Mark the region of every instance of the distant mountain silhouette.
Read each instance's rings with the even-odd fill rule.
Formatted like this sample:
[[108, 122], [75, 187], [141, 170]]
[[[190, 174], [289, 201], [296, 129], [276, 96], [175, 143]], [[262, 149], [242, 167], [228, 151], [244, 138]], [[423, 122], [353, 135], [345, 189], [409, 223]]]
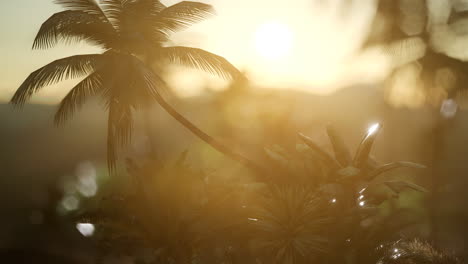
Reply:
[[[240, 96], [241, 104], [234, 104], [230, 98], [218, 104], [219, 93], [209, 94], [173, 102], [176, 108], [204, 130], [217, 137], [223, 137], [223, 127], [227, 124], [233, 129], [232, 133], [239, 132], [236, 136], [244, 141], [254, 143], [247, 146], [234, 146], [248, 155], [252, 148], [261, 148], [265, 142], [257, 141], [255, 133], [241, 134], [245, 130], [259, 131], [257, 126], [266, 125], [253, 123], [248, 119], [263, 118], [245, 109], [252, 109], [263, 114], [271, 114], [272, 118], [277, 118], [283, 111], [293, 127], [287, 136], [294, 138], [296, 132], [321, 134], [324, 123], [333, 123], [342, 130], [347, 141], [357, 145], [363, 130], [372, 122], [383, 121], [385, 128], [376, 146], [377, 155], [390, 160], [398, 153], [410, 153], [408, 157], [397, 157], [401, 159], [419, 159], [417, 152], [421, 134], [427, 132], [431, 125], [431, 113], [426, 109], [413, 110], [394, 109], [384, 104], [381, 90], [370, 86], [359, 86], [340, 90], [336, 93], [328, 96], [320, 96], [293, 90], [275, 90], [263, 89], [251, 90]], [[78, 163], [89, 160], [100, 163], [105, 161], [106, 128], [107, 124], [105, 114], [97, 104], [92, 102], [85, 105], [75, 118], [62, 127], [54, 127], [53, 116], [57, 106], [26, 104], [23, 110], [17, 110], [7, 104], [0, 104], [0, 119], [2, 123], [0, 130], [0, 166], [3, 175], [12, 175], [8, 177], [2, 177], [2, 181], [22, 182], [25, 176], [28, 182], [40, 181], [71, 173]], [[148, 124], [162, 155], [167, 152], [177, 153], [189, 147], [197, 139], [165, 113], [155, 104], [152, 114], [153, 124]], [[218, 108], [232, 103], [231, 111], [248, 113], [240, 116], [243, 120], [228, 120]], [[396, 139], [404, 141], [406, 146], [390, 144]], [[142, 121], [137, 119], [136, 126], [141, 128]], [[288, 105], [288, 111], [284, 110], [284, 105]], [[396, 130], [405, 132], [393, 134]]]

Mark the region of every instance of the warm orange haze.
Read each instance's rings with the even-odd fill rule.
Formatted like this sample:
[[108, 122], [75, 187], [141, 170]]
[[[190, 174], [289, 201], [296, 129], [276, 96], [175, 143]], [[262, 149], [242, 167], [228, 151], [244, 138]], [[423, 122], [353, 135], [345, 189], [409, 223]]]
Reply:
[[[359, 49], [369, 30], [369, 23], [375, 14], [375, 0], [353, 1], [351, 8], [338, 1], [325, 4], [304, 0], [296, 0], [294, 7], [284, 10], [284, 1], [233, 1], [223, 0], [212, 2], [217, 15], [202, 23], [174, 35], [173, 43], [200, 47], [224, 56], [229, 59], [240, 69], [247, 72], [254, 83], [259, 86], [280, 88], [285, 87], [304, 90], [314, 93], [329, 93], [337, 89], [345, 83], [354, 82], [369, 82], [381, 79], [387, 71], [386, 57], [380, 53], [361, 55]], [[32, 16], [24, 16], [24, 21], [17, 30], [6, 29], [6, 33], [12, 37], [7, 42], [0, 44], [12, 49], [13, 54], [7, 56], [7, 60], [0, 65], [11, 73], [0, 82], [2, 89], [1, 98], [6, 101], [12, 95], [15, 86], [19, 85], [24, 75], [33, 68], [24, 66], [25, 61], [39, 65], [55, 55], [62, 55], [93, 51], [88, 45], [68, 46], [61, 45], [55, 51], [30, 51], [27, 41], [32, 41], [41, 20], [58, 8], [47, 1], [40, 2], [29, 0], [24, 0], [20, 5], [25, 6], [31, 2], [39, 14]], [[183, 96], [197, 95], [204, 84], [211, 83], [214, 89], [223, 89], [227, 84], [221, 80], [189, 71], [181, 75], [178, 68], [177, 77], [171, 77], [172, 83]], [[60, 86], [41, 93], [35, 100], [46, 103], [54, 103], [66, 93], [66, 88]], [[5, 4], [3, 22], [12, 24], [15, 18], [10, 12], [19, 9], [12, 4]], [[349, 17], [337, 19], [341, 11], [349, 7]], [[263, 5], [268, 5], [268, 9], [258, 12]], [[10, 58], [14, 54], [22, 60]], [[169, 4], [176, 1], [162, 1]], [[335, 33], [339, 28], [340, 34]]]
[[468, 136], [468, 55], [468, 1], [462, 0], [211, 0], [203, 1], [149, 0], [24, 0], [0, 2], [0, 121], [0, 263], [149, 264], [461, 264], [468, 255], [467, 208]]

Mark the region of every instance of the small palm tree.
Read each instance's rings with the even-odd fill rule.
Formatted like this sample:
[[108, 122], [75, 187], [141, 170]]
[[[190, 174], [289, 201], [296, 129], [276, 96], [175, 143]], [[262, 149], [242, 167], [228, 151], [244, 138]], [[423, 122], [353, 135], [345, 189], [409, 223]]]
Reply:
[[326, 230], [330, 228], [331, 220], [328, 209], [328, 202], [320, 198], [317, 191], [307, 186], [282, 186], [276, 185], [270, 187], [264, 195], [260, 195], [256, 202], [251, 215], [248, 219], [251, 225], [251, 245], [253, 250], [261, 259], [265, 263], [286, 263], [290, 264], [311, 262], [319, 256], [327, 253], [329, 248]]
[[195, 134], [221, 152], [250, 167], [257, 168], [251, 161], [225, 147], [203, 132], [187, 120], [166, 102], [159, 92], [166, 87], [165, 81], [149, 65], [164, 60], [186, 66], [197, 68], [225, 78], [237, 78], [241, 76], [237, 69], [222, 57], [200, 49], [180, 46], [168, 47], [163, 46], [169, 39], [170, 33], [178, 31], [206, 18], [213, 13], [212, 7], [206, 4], [186, 1], [167, 7], [157, 0], [101, 0], [100, 5], [94, 0], [54, 0], [66, 10], [56, 13], [43, 23], [33, 43], [33, 49], [54, 47], [58, 42], [72, 43], [78, 41], [84, 41], [102, 49], [103, 53], [78, 55], [57, 60], [31, 73], [14, 95], [10, 102], [20, 107], [35, 93], [44, 87], [69, 78], [86, 77], [63, 98], [55, 115], [55, 124], [62, 124], [76, 112], [89, 97], [100, 96], [104, 105], [108, 111], [108, 135], [107, 144], [108, 166], [111, 173], [116, 168], [117, 150], [126, 146], [131, 140], [133, 119], [132, 115], [134, 111], [142, 108], [154, 100], [160, 104], [167, 112]]
[[[294, 195], [290, 195], [286, 192], [281, 202], [274, 202], [276, 207], [264, 206], [269, 215], [268, 221], [271, 238], [277, 245], [290, 245], [284, 242], [290, 241], [295, 247], [290, 247], [291, 263], [303, 263], [301, 257], [306, 256], [297, 249], [307, 248], [301, 245], [309, 245], [307, 252], [311, 253], [310, 257], [318, 257], [323, 256], [318, 249], [311, 246], [320, 246], [330, 252], [342, 252], [341, 256], [332, 254], [324, 255], [329, 263], [364, 263], [370, 249], [381, 243], [390, 239], [403, 228], [413, 224], [412, 220], [416, 217], [410, 209], [396, 208], [392, 207], [389, 214], [385, 215], [381, 212], [381, 207], [385, 204], [394, 203], [401, 193], [407, 191], [428, 192], [425, 188], [414, 183], [402, 180], [384, 180], [387, 172], [404, 167], [421, 169], [426, 167], [413, 162], [399, 161], [386, 164], [380, 164], [370, 156], [374, 142], [382, 127], [379, 123], [369, 127], [368, 132], [364, 135], [353, 156], [351, 152], [337, 130], [332, 126], [327, 126], [327, 132], [332, 148], [332, 154], [322, 148], [310, 138], [302, 134], [298, 136], [305, 144], [298, 144], [296, 149], [287, 150], [278, 146], [266, 150], [276, 173], [272, 179], [274, 183], [269, 189], [274, 189], [278, 186], [293, 186]], [[301, 188], [306, 188], [306, 193], [322, 198], [314, 204], [326, 204], [320, 208], [327, 208], [317, 210], [312, 214], [304, 214], [310, 210], [298, 203], [308, 199], [299, 199], [295, 203], [293, 198], [299, 194]], [[331, 220], [327, 225], [332, 226], [324, 237], [311, 226], [298, 224], [303, 221], [309, 224], [314, 222], [310, 219], [305, 221], [303, 215], [309, 215], [318, 220], [329, 220], [319, 216], [322, 212]], [[304, 240], [301, 231], [310, 234], [307, 239], [327, 237], [327, 243], [317, 244], [318, 240], [314, 244], [310, 241]], [[292, 209], [286, 212], [292, 216], [288, 218], [282, 215], [280, 211], [282, 205]], [[255, 217], [260, 224], [266, 221], [260, 221], [261, 217]], [[301, 232], [295, 230], [299, 227]], [[309, 227], [312, 232], [307, 232]]]

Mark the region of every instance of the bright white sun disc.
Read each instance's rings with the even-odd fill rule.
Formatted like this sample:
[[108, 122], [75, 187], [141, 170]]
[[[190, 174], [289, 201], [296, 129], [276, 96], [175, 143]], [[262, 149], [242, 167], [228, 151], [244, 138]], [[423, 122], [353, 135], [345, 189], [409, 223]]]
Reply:
[[289, 53], [292, 48], [293, 42], [293, 34], [289, 27], [285, 24], [277, 22], [269, 22], [260, 25], [257, 30], [255, 34], [255, 44], [257, 52], [263, 57], [269, 59], [279, 59], [285, 57]]

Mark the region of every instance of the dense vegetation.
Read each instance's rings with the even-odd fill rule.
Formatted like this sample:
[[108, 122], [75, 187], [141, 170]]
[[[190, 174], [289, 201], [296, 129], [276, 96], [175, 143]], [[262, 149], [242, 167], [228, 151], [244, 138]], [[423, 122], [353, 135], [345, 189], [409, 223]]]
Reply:
[[[399, 240], [413, 237], [429, 238], [431, 234], [427, 203], [432, 194], [427, 189], [417, 184], [418, 179], [409, 175], [388, 178], [388, 172], [401, 168], [426, 169], [423, 165], [406, 161], [381, 164], [371, 156], [372, 147], [382, 127], [379, 123], [371, 126], [352, 155], [338, 129], [330, 125], [326, 129], [333, 155], [304, 133], [288, 139], [289, 144], [278, 143], [264, 149], [263, 162], [248, 158], [210, 136], [191, 123], [166, 101], [160, 92], [168, 87], [158, 69], [169, 63], [176, 63], [202, 70], [234, 81], [234, 85], [247, 86], [246, 78], [224, 58], [197, 48], [166, 46], [171, 33], [190, 26], [212, 14], [211, 5], [194, 2], [182, 2], [169, 7], [156, 0], [102, 0], [100, 4], [92, 0], [56, 0], [66, 10], [55, 14], [42, 24], [32, 48], [51, 48], [60, 41], [68, 42], [85, 41], [102, 49], [102, 53], [75, 56], [57, 60], [30, 74], [10, 101], [20, 107], [35, 93], [46, 86], [69, 78], [84, 77], [61, 102], [55, 117], [55, 124], [63, 124], [91, 97], [99, 97], [107, 112], [107, 158], [110, 177], [98, 188], [95, 179], [79, 178], [81, 187], [71, 187], [63, 193], [55, 194], [60, 221], [76, 224], [79, 231], [91, 241], [97, 250], [93, 261], [104, 263], [110, 258], [128, 257], [136, 263], [345, 263], [456, 263], [457, 259], [433, 249], [429, 244], [415, 240]], [[154, 101], [181, 124], [218, 151], [250, 170], [243, 175], [226, 176], [227, 170], [210, 171], [192, 165], [184, 151], [175, 161], [148, 155], [142, 158], [129, 157], [123, 162], [118, 157], [132, 141], [137, 110], [147, 110]], [[448, 67], [457, 80], [455, 85], [450, 78], [445, 100], [459, 95], [465, 75], [463, 62], [419, 36], [433, 29], [433, 24], [409, 34], [395, 22], [395, 5], [382, 0], [378, 10], [382, 16], [392, 18], [390, 29], [394, 34], [372, 34], [365, 46], [381, 45], [396, 60], [388, 86], [401, 68], [416, 63], [422, 64], [421, 77], [429, 89], [438, 81], [431, 76]], [[429, 51], [401, 64], [400, 57], [412, 52], [412, 45], [422, 45]], [[69, 194], [79, 192], [81, 201]], [[48, 211], [53, 216], [56, 204]], [[117, 169], [119, 165], [126, 167], [124, 171]], [[443, 63], [434, 67], [434, 61]]]

